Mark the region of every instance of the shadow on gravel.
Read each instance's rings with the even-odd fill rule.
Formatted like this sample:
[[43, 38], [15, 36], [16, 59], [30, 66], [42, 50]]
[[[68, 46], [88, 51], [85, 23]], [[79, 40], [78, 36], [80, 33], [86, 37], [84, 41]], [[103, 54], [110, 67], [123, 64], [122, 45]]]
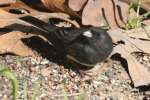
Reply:
[[69, 61], [65, 58], [64, 54], [59, 54], [61, 53], [56, 52], [55, 48], [47, 42], [42, 39], [41, 38], [37, 36], [33, 36], [33, 37], [23, 39], [22, 41], [23, 41], [25, 45], [26, 45], [30, 48], [31, 48], [40, 54], [42, 57], [47, 59], [50, 60], [50, 61], [60, 65], [62, 65], [66, 68], [74, 70], [74, 71], [79, 72], [77, 67], [75, 67], [73, 63]]
[[113, 60], [120, 61], [121, 63], [121, 64], [128, 74], [131, 80], [131, 77], [128, 70], [128, 64], [126, 60], [127, 59], [122, 58], [120, 54], [117, 53], [115, 54], [110, 58]]
[[139, 91], [141, 92], [146, 91], [150, 91], [150, 85], [146, 86], [144, 86], [138, 87]]

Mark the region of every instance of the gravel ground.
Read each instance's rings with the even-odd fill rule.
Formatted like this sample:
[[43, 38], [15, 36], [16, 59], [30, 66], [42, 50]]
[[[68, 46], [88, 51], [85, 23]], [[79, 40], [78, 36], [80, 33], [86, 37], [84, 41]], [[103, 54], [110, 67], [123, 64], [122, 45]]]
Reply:
[[[31, 99], [35, 94], [36, 100], [68, 100], [63, 96], [66, 95], [69, 97], [69, 100], [150, 100], [150, 92], [148, 88], [150, 89], [150, 87], [144, 87], [148, 89], [141, 89], [133, 88], [131, 84], [131, 81], [128, 76], [125, 70], [118, 61], [113, 61], [113, 64], [104, 72], [96, 77], [95, 77], [91, 79], [85, 80], [84, 77], [74, 70], [68, 68], [64, 68], [64, 66], [58, 65], [55, 63], [41, 57], [34, 57], [36, 58], [28, 57], [21, 57], [9, 55], [3, 55], [5, 56], [0, 56], [0, 65], [4, 65], [10, 69], [16, 76], [19, 82], [19, 89], [18, 94], [19, 96], [19, 100], [31, 100]], [[11, 84], [9, 80], [5, 77], [0, 76], [0, 100], [12, 100], [9, 98], [12, 98], [11, 93]], [[148, 67], [146, 68], [150, 69], [150, 57], [147, 55], [140, 54], [136, 54], [138, 60]]]

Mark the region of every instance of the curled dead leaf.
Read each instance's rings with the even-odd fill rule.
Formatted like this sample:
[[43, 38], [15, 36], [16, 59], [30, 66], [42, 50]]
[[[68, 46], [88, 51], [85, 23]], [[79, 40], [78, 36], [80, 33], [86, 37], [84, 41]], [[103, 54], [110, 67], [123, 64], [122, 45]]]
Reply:
[[[150, 55], [150, 41], [146, 41], [132, 38], [128, 37], [123, 31], [119, 30], [115, 29], [117, 30], [110, 30], [109, 33], [113, 40], [117, 45], [118, 46], [114, 47], [114, 51], [112, 52], [117, 53], [119, 53], [122, 57], [126, 59], [128, 64], [128, 70], [133, 82], [134, 86], [137, 87], [145, 85], [149, 85], [150, 83], [150, 74], [147, 69], [134, 58], [131, 54], [131, 53], [136, 52], [140, 52], [149, 53]], [[118, 43], [122, 41], [124, 43]]]
[[128, 66], [128, 70], [132, 80], [135, 87], [144, 86], [146, 86], [150, 84], [150, 74], [146, 68], [141, 64], [131, 55], [131, 51], [127, 50], [129, 49], [127, 48], [123, 45], [118, 45], [114, 48], [114, 52], [121, 54], [121, 56], [127, 60]]

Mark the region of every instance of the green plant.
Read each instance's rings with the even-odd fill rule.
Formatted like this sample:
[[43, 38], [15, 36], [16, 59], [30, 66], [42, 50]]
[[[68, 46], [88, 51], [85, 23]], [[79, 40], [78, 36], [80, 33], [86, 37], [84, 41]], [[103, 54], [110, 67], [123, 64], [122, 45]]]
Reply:
[[131, 17], [128, 16], [127, 28], [130, 29], [141, 27], [143, 24], [143, 20], [149, 16], [150, 14], [150, 12], [145, 13], [142, 15], [140, 15], [140, 9], [142, 1], [143, 0], [131, 0], [130, 5], [128, 11], [129, 16], [131, 12], [134, 8], [138, 8], [137, 9], [136, 13], [137, 12], [136, 16], [131, 18]]
[[4, 67], [1, 65], [0, 68], [0, 75], [6, 76], [6, 77], [10, 78], [12, 86], [12, 90], [13, 100], [17, 100], [17, 94], [18, 86], [18, 82], [15, 76], [9, 69]]
[[64, 85], [63, 93], [64, 99], [65, 100], [69, 100], [68, 96], [67, 95], [67, 88], [66, 79], [64, 79], [64, 83], [63, 81]]
[[27, 100], [27, 92], [28, 94], [27, 89], [27, 85], [28, 87], [27, 83], [26, 76], [23, 81], [24, 81], [23, 87], [24, 91], [24, 100]]
[[32, 93], [33, 93], [31, 98], [33, 98], [30, 100], [36, 100], [36, 98], [38, 91], [40, 87], [39, 84], [35, 84], [35, 86]]

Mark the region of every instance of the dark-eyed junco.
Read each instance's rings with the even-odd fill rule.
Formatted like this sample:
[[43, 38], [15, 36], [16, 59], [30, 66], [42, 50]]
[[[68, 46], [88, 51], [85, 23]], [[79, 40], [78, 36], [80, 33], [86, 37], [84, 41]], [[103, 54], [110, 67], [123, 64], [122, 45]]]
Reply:
[[65, 57], [79, 64], [90, 67], [95, 65], [103, 61], [109, 56], [113, 49], [112, 39], [111, 38], [106, 31], [106, 30], [96, 27], [90, 27], [72, 28], [73, 27], [69, 28], [59, 27], [53, 26], [38, 19], [34, 17], [30, 16], [24, 16], [26, 17], [21, 17], [20, 19], [31, 24], [35, 27], [43, 31], [41, 34], [49, 40], [59, 53], [63, 53]]

